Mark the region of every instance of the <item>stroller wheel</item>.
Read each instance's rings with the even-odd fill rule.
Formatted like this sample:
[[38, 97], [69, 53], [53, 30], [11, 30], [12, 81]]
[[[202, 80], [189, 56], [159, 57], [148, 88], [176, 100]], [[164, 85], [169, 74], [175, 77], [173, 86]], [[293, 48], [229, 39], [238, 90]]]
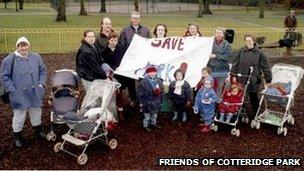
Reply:
[[283, 131], [283, 127], [279, 127], [277, 131], [277, 134], [280, 135]]
[[48, 133], [46, 139], [49, 141], [55, 141], [56, 139], [56, 134], [55, 133], [51, 131], [52, 132]]
[[82, 154], [78, 157], [77, 161], [79, 165], [83, 165], [87, 162], [88, 158], [88, 156], [84, 153]]
[[236, 129], [234, 127], [231, 131], [231, 135], [236, 135]]
[[286, 136], [287, 134], [287, 128], [285, 126], [283, 129], [283, 135]]
[[260, 122], [255, 122], [255, 125], [256, 129], [260, 129]]
[[61, 142], [57, 142], [59, 143], [55, 144], [54, 148], [54, 152], [57, 153], [61, 150], [62, 150], [62, 143]]
[[238, 128], [235, 132], [235, 136], [238, 137], [240, 136], [240, 130]]
[[247, 125], [249, 122], [249, 118], [247, 117], [245, 117], [244, 121]]
[[255, 120], [252, 120], [251, 123], [251, 125], [250, 125], [252, 129], [255, 127]]
[[293, 116], [292, 116], [288, 119], [288, 123], [291, 123], [289, 124], [294, 125], [295, 120]]
[[218, 130], [218, 125], [214, 125], [213, 128], [214, 132], [217, 132]]
[[116, 139], [112, 139], [108, 142], [108, 146], [112, 149], [115, 149], [117, 146], [117, 140]]

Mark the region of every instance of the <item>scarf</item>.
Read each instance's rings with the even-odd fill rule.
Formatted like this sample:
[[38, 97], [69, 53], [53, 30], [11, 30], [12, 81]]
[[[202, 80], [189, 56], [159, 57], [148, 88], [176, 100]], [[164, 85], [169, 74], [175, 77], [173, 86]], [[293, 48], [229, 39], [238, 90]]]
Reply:
[[148, 83], [152, 86], [153, 92], [153, 93], [155, 96], [159, 96], [161, 94], [160, 87], [157, 82], [156, 79], [156, 77], [152, 78], [148, 76], [147, 77]]
[[176, 81], [175, 85], [174, 94], [181, 95], [182, 89], [183, 83], [184, 85], [184, 80], [180, 81]]
[[221, 39], [217, 40], [219, 39], [215, 39], [216, 44], [219, 45], [224, 41], [224, 38]]
[[25, 58], [29, 55], [25, 56], [21, 55], [16, 49], [14, 52], [15, 55], [22, 58]]

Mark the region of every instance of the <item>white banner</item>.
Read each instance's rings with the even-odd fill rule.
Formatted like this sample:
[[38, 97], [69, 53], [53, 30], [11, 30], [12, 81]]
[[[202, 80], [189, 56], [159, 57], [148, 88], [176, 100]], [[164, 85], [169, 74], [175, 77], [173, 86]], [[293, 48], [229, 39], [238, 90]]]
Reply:
[[191, 87], [195, 87], [201, 77], [201, 69], [207, 65], [212, 49], [214, 38], [212, 37], [171, 37], [158, 39], [156, 38], [149, 39], [134, 35], [133, 39], [123, 58], [121, 63], [119, 67], [114, 73], [125, 76], [131, 78], [137, 79], [145, 76], [145, 71], [147, 66], [152, 64], [157, 66], [158, 76], [164, 80], [164, 84], [167, 85], [174, 80], [174, 73], [177, 69], [181, 68], [186, 71], [185, 78], [189, 83]]

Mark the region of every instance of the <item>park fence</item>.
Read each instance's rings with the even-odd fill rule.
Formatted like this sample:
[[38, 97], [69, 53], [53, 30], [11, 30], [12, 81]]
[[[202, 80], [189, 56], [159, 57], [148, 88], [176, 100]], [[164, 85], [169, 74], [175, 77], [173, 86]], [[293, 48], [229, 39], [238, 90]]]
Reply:
[[[87, 29], [81, 28], [36, 28], [34, 29], [0, 29], [0, 53], [7, 53], [11, 52], [15, 49], [15, 45], [16, 41], [19, 37], [24, 36], [28, 38], [30, 42], [31, 46], [31, 50], [40, 53], [65, 53], [76, 52], [80, 46], [83, 33]], [[234, 40], [232, 44], [232, 49], [237, 49], [245, 45], [243, 39], [245, 34], [252, 34], [258, 37], [266, 37], [266, 40], [264, 44], [274, 44], [284, 37], [284, 31], [281, 29], [272, 29], [258, 28], [248, 29], [243, 28], [239, 29], [234, 29], [235, 33]], [[185, 30], [181, 28], [169, 28], [170, 34], [167, 36], [181, 36], [184, 34]], [[201, 31], [203, 34], [203, 36], [213, 36], [216, 28], [202, 28]], [[295, 49], [304, 50], [304, 44], [299, 46]], [[300, 28], [296, 30], [303, 34], [304, 32], [304, 28]], [[119, 33], [122, 28], [117, 28], [113, 31]], [[91, 28], [97, 33], [99, 32], [99, 28]]]

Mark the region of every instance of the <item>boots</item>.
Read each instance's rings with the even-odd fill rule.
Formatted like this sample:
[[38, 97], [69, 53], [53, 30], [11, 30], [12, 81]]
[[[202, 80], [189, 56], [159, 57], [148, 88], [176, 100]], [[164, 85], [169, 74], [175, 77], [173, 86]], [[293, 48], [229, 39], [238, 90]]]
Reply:
[[44, 138], [46, 138], [46, 134], [43, 132], [42, 127], [43, 126], [39, 125], [37, 126], [33, 126], [33, 127], [35, 131], [35, 137]]
[[14, 132], [15, 144], [15, 146], [19, 148], [22, 147], [22, 141], [21, 140], [22, 132]]
[[174, 115], [171, 122], [173, 122], [177, 119], [178, 115], [178, 113], [176, 112], [174, 112]]

